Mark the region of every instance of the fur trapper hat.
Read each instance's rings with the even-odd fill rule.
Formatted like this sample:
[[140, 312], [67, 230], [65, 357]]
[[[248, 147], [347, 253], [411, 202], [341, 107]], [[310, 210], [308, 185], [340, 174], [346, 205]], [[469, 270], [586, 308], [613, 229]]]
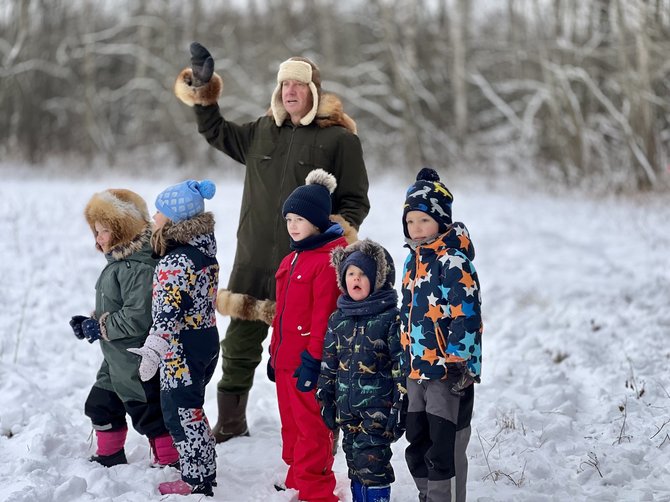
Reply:
[[[146, 230], [147, 226], [151, 225], [151, 220], [146, 202], [141, 196], [134, 192], [126, 189], [108, 189], [101, 192], [94, 194], [84, 209], [84, 215], [95, 237], [96, 236], [95, 221], [111, 229], [112, 239], [109, 246], [113, 248], [117, 246], [130, 243]], [[96, 248], [101, 251], [100, 246], [96, 242]]]
[[312, 107], [308, 113], [300, 119], [300, 124], [305, 126], [310, 124], [316, 117], [320, 99], [321, 91], [321, 81], [320, 72], [317, 66], [310, 59], [303, 57], [293, 57], [280, 64], [277, 76], [277, 85], [271, 97], [271, 108], [273, 117], [277, 126], [281, 126], [288, 115], [282, 101], [282, 83], [287, 80], [294, 80], [308, 85], [311, 91], [312, 97]]

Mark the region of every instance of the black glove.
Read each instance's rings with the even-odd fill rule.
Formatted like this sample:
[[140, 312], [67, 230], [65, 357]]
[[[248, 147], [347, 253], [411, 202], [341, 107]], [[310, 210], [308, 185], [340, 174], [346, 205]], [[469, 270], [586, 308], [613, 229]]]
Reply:
[[72, 317], [69, 323], [76, 337], [82, 341], [85, 337], [82, 328], [82, 322], [90, 318], [86, 316], [81, 315], [77, 315]]
[[294, 373], [293, 376], [298, 378], [296, 386], [299, 391], [304, 392], [310, 391], [316, 387], [320, 371], [321, 361], [317, 360], [311, 356], [307, 350], [304, 350], [301, 354], [301, 364]]
[[337, 430], [338, 426], [336, 420], [336, 407], [330, 394], [326, 394], [322, 387], [316, 392], [316, 397], [319, 404], [322, 418], [327, 428], [333, 431]]
[[99, 323], [97, 320], [88, 318], [81, 323], [81, 328], [83, 332], [83, 336], [87, 339], [89, 343], [93, 343], [95, 341], [101, 338], [101, 335]]
[[447, 384], [449, 389], [452, 394], [460, 397], [464, 395], [464, 389], [473, 383], [474, 379], [467, 368], [467, 364], [464, 360], [463, 362], [451, 363], [446, 363], [447, 371]]
[[405, 431], [409, 398], [408, 400], [405, 389], [398, 384], [398, 389], [394, 390], [394, 402], [390, 411], [385, 432], [386, 435], [395, 441], [401, 438]]
[[197, 42], [193, 42], [190, 46], [191, 60], [191, 64], [194, 80], [193, 85], [197, 87], [205, 84], [209, 82], [212, 76], [214, 69], [214, 61], [209, 51], [203, 46]]
[[271, 364], [271, 360], [269, 359], [267, 364], [267, 368], [266, 368], [268, 379], [272, 382], [276, 382], [275, 375], [275, 371]]

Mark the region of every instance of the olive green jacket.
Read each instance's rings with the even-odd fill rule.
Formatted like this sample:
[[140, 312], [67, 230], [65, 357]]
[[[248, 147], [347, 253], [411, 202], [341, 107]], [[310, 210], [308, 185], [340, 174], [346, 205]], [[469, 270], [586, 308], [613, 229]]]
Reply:
[[[322, 99], [316, 119], [310, 125], [294, 127], [288, 119], [281, 127], [277, 127], [272, 116], [264, 116], [255, 121], [240, 125], [224, 120], [217, 105], [194, 107], [200, 132], [211, 145], [246, 166], [246, 171], [237, 236], [236, 254], [228, 286], [229, 291], [249, 296], [252, 302], [270, 300], [274, 306], [275, 293], [275, 273], [283, 257], [290, 252], [290, 242], [282, 212], [283, 203], [295, 188], [304, 184], [307, 175], [312, 169], [321, 168], [334, 175], [338, 185], [332, 197], [333, 213], [345, 219], [341, 223], [355, 233], [369, 211], [368, 180], [359, 138], [354, 134], [355, 124], [341, 110], [341, 103], [330, 94], [327, 99]], [[231, 309], [222, 308], [220, 298], [218, 304], [220, 312], [244, 319], [255, 319], [260, 317], [236, 306]]]
[[146, 233], [131, 243], [120, 258], [118, 253], [105, 255], [108, 262], [100, 275], [96, 284], [96, 299], [95, 316], [99, 321], [103, 338], [99, 341], [104, 360], [98, 373], [95, 385], [114, 392], [124, 401], [136, 401], [147, 402], [138, 372], [140, 358], [125, 349], [142, 347], [152, 324], [151, 303], [153, 273], [157, 260], [153, 258], [149, 240], [150, 232]]

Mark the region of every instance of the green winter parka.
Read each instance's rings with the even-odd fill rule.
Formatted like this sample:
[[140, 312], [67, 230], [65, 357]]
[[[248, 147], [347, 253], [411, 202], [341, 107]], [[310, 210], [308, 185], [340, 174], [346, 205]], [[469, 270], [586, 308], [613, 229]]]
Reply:
[[[238, 228], [236, 254], [228, 285], [229, 292], [245, 294], [258, 301], [275, 300], [275, 273], [283, 257], [290, 252], [290, 242], [282, 212], [283, 203], [295, 188], [304, 184], [307, 175], [312, 169], [320, 168], [334, 175], [338, 184], [332, 198], [332, 212], [342, 217], [346, 232], [348, 224], [357, 230], [369, 211], [370, 206], [367, 194], [369, 185], [360, 142], [350, 118], [341, 111], [341, 103], [330, 94], [329, 99], [323, 99], [315, 120], [307, 126], [294, 126], [288, 119], [278, 128], [272, 116], [264, 116], [255, 121], [239, 125], [225, 120], [216, 104], [207, 106], [195, 105], [195, 110], [199, 131], [211, 145], [246, 166], [246, 170]], [[245, 313], [232, 311], [231, 316], [246, 318]]]
[[115, 253], [105, 255], [108, 262], [100, 275], [96, 284], [96, 295], [95, 318], [99, 320], [103, 339], [99, 342], [104, 358], [97, 375], [96, 386], [115, 392], [124, 401], [147, 401], [138, 373], [140, 358], [125, 349], [142, 347], [152, 324], [151, 306], [153, 273], [157, 260], [153, 258], [150, 242], [150, 232], [146, 232], [139, 241], [133, 242], [121, 254]]

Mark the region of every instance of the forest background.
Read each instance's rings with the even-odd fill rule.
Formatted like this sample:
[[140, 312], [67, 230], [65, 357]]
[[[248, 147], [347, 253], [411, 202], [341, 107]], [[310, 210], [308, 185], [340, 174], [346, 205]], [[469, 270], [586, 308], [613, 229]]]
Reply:
[[546, 186], [576, 186], [607, 193], [665, 190], [670, 186], [670, 77], [670, 0], [254, 0], [216, 1], [190, 0], [0, 0], [0, 159], [34, 165], [38, 172], [54, 165], [77, 172], [97, 167], [149, 171], [167, 166], [186, 166], [193, 177], [204, 166], [216, 165], [225, 170], [238, 171], [233, 162], [213, 150], [197, 134], [192, 112], [173, 96], [172, 87], [178, 71], [189, 64], [188, 44], [195, 39], [209, 48], [226, 86], [219, 104], [230, 121], [250, 121], [266, 112], [280, 62], [294, 55], [307, 55], [320, 65], [325, 90], [340, 95], [347, 113], [356, 119], [368, 166], [372, 174], [403, 169], [410, 173], [427, 164], [441, 171], [508, 177]]

